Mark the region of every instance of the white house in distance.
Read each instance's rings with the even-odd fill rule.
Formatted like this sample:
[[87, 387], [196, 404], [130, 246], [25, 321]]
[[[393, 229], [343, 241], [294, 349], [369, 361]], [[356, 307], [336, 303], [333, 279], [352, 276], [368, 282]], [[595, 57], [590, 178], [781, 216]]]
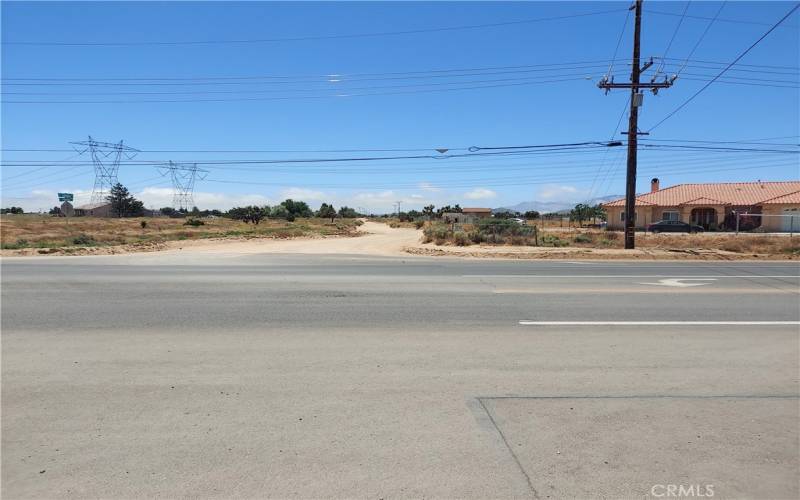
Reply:
[[[677, 220], [702, 226], [706, 229], [734, 229], [736, 224], [734, 212], [741, 214], [752, 214], [765, 216], [741, 217], [739, 221], [746, 220], [747, 229], [759, 228], [766, 231], [783, 232], [800, 230], [800, 181], [681, 184], [661, 189], [659, 179], [655, 178], [651, 180], [651, 192], [635, 197], [635, 227], [640, 228], [661, 220]], [[623, 229], [625, 199], [623, 198], [602, 205], [608, 213], [608, 229]], [[796, 217], [769, 217], [776, 215], [793, 215]]]

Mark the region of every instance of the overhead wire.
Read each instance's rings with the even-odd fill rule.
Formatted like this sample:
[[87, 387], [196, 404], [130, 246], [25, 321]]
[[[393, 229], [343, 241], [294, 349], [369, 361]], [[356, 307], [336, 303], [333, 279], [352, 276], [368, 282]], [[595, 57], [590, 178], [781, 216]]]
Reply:
[[452, 31], [491, 28], [535, 23], [601, 15], [619, 12], [623, 9], [611, 9], [556, 16], [490, 23], [405, 30], [364, 33], [283, 37], [256, 39], [234, 39], [163, 41], [109, 42], [76, 42], [54, 41], [22, 41], [16, 40], [4, 41], [4, 45], [31, 46], [77, 46], [81, 47], [94, 46], [120, 47], [125, 46], [173, 46], [239, 44], [250, 44], [326, 40], [379, 37]]
[[800, 7], [800, 3], [794, 5], [787, 13], [770, 28], [746, 49], [742, 52], [721, 71], [716, 76], [688, 98], [672, 111], [654, 125], [647, 130], [650, 132], [659, 126], [677, 113], [692, 101], [723, 75], [724, 75], [729, 68], [733, 66], [779, 26]]

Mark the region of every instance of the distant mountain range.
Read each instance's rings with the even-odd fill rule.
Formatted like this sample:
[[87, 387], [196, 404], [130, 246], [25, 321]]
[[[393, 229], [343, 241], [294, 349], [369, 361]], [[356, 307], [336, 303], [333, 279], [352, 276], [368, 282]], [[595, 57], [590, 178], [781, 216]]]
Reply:
[[[543, 214], [563, 211], [573, 209], [577, 202], [573, 203], [556, 201], [528, 201], [505, 207], [500, 207], [493, 209], [493, 213], [511, 211], [523, 213], [527, 211], [535, 210]], [[592, 199], [582, 202], [589, 205], [595, 205], [615, 200], [624, 197], [624, 195], [611, 195]]]

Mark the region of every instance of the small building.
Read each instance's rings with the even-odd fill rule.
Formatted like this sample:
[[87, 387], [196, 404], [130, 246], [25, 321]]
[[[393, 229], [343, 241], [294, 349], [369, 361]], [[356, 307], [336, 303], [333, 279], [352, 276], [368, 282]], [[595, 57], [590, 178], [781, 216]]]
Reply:
[[75, 216], [110, 217], [116, 216], [112, 210], [112, 204], [108, 202], [101, 202], [97, 203], [92, 203], [79, 206], [74, 208]]
[[492, 217], [492, 210], [489, 208], [463, 208], [461, 212], [446, 212], [442, 214], [442, 218], [445, 222], [452, 223], [474, 223], [481, 219]]
[[72, 204], [68, 201], [64, 201], [60, 207], [60, 216], [71, 217], [75, 216], [74, 215], [74, 209]]
[[[701, 226], [707, 229], [736, 229], [736, 213], [740, 214], [740, 229], [759, 229], [776, 232], [800, 231], [800, 181], [683, 184], [661, 189], [659, 179], [655, 178], [651, 181], [651, 192], [635, 197], [635, 227], [644, 228], [649, 224], [662, 220], [675, 220]], [[625, 198], [603, 204], [606, 211], [609, 229], [623, 229]]]

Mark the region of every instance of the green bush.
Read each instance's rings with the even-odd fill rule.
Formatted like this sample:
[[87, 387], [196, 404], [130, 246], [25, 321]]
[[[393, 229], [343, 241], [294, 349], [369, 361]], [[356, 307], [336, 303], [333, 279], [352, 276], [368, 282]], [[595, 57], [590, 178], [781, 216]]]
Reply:
[[553, 234], [546, 233], [542, 235], [541, 240], [541, 246], [562, 247], [569, 246], [569, 242], [566, 241]]
[[191, 218], [187, 220], [182, 224], [184, 225], [196, 227], [205, 225], [205, 221], [204, 223], [203, 221], [196, 219]]
[[574, 241], [576, 243], [592, 243], [593, 240], [591, 236], [586, 234], [579, 234], [575, 236]]
[[86, 246], [90, 246], [98, 244], [91, 236], [84, 234], [80, 234], [72, 239], [72, 243], [75, 245]]

